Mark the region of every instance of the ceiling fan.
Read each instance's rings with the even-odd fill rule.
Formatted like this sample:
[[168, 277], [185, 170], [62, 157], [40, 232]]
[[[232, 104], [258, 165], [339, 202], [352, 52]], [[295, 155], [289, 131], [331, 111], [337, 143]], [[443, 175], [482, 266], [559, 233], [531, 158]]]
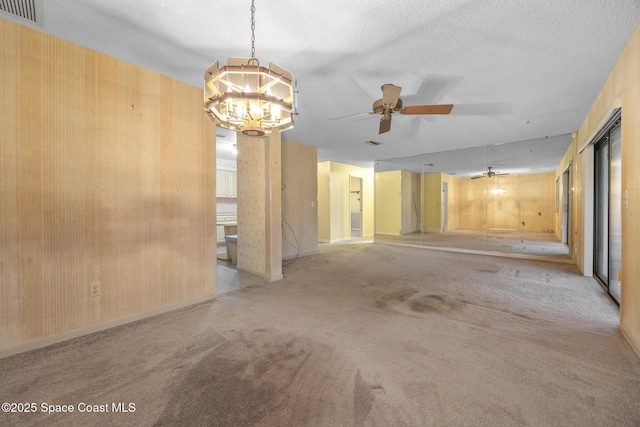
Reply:
[[498, 176], [509, 175], [509, 173], [500, 173], [492, 171], [492, 167], [490, 166], [488, 166], [488, 171], [483, 173], [482, 175], [477, 175], [473, 177], [471, 177], [471, 179], [475, 179], [487, 177], [490, 178], [494, 176]]
[[431, 105], [403, 106], [401, 98], [399, 98], [402, 87], [391, 84], [385, 84], [381, 86], [383, 97], [373, 103], [373, 111], [370, 112], [329, 119], [334, 120], [373, 114], [381, 114], [379, 130], [379, 135], [389, 131], [391, 127], [391, 119], [392, 113], [398, 112], [404, 115], [421, 115], [444, 114], [449, 114], [453, 108], [453, 104]]

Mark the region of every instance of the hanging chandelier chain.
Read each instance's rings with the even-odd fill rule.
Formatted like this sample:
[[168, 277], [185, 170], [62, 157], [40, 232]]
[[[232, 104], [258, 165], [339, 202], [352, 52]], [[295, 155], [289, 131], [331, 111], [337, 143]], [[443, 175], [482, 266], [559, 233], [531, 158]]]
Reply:
[[251, 11], [251, 34], [252, 32], [251, 41], [252, 45], [251, 50], [251, 59], [255, 58], [255, 0], [252, 0]]

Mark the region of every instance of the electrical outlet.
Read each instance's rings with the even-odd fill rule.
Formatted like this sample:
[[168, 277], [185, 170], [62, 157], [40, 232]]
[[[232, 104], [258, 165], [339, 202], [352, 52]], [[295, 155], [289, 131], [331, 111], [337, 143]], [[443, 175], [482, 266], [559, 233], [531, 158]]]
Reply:
[[101, 283], [99, 282], [95, 282], [90, 284], [90, 296], [93, 297], [101, 296]]

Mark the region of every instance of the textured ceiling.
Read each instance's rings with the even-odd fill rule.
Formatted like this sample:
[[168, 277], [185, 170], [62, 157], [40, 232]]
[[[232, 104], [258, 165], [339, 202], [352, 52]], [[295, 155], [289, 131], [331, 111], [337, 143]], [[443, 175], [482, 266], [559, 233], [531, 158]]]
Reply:
[[[291, 71], [298, 82], [298, 115], [295, 128], [285, 132], [285, 138], [318, 147], [320, 160], [333, 160], [365, 166], [377, 160], [527, 140], [535, 146], [536, 141], [558, 141], [553, 157], [546, 146], [544, 152], [558, 161], [570, 141], [570, 132], [577, 130], [640, 19], [640, 0], [548, 0], [526, 1], [500, 0], [405, 0], [393, 3], [386, 0], [324, 0], [320, 2], [293, 0], [256, 0], [256, 56], [264, 65], [271, 61]], [[224, 63], [227, 57], [251, 56], [250, 0], [183, 0], [59, 0], [45, 1], [40, 30], [201, 87], [203, 70], [216, 59]], [[451, 115], [422, 117], [394, 115], [391, 132], [378, 136], [378, 115], [330, 121], [330, 118], [371, 111], [372, 102], [381, 97], [380, 87], [384, 82], [403, 86], [401, 97], [406, 105], [444, 103], [455, 104]], [[376, 147], [363, 144], [369, 139], [384, 143]]]

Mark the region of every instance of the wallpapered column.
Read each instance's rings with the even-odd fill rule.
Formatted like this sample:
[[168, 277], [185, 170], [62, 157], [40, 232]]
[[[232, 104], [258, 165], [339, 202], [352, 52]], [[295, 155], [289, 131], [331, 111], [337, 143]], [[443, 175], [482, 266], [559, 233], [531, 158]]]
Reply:
[[268, 281], [274, 281], [282, 278], [281, 196], [281, 136], [279, 132], [273, 132], [270, 137], [257, 138], [238, 134], [237, 138], [238, 152], [237, 162], [238, 176], [238, 269], [262, 276]]

